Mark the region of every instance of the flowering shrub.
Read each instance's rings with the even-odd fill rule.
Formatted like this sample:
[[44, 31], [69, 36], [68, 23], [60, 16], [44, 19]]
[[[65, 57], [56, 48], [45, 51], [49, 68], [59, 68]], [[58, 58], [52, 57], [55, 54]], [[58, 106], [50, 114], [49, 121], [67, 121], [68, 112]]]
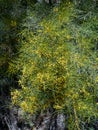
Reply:
[[[33, 113], [39, 110], [44, 110], [50, 107], [54, 108], [57, 111], [64, 111], [69, 114], [69, 129], [76, 130], [76, 129], [80, 130], [80, 126], [81, 122], [90, 120], [90, 117], [97, 117], [98, 115], [97, 108], [96, 99], [98, 95], [98, 87], [97, 89], [98, 81], [98, 63], [96, 59], [98, 58], [97, 52], [95, 43], [97, 38], [98, 38], [96, 32], [91, 28], [92, 18], [78, 26], [74, 21], [77, 16], [75, 12], [74, 6], [70, 3], [64, 4], [59, 7], [54, 7], [51, 14], [43, 19], [39, 22], [38, 27], [35, 31], [29, 31], [26, 29], [21, 32], [22, 39], [21, 40], [21, 46], [19, 51], [19, 55], [15, 63], [15, 67], [19, 75], [19, 85], [21, 86], [21, 90], [16, 90], [12, 92], [12, 100], [13, 104], [19, 105], [23, 110], [29, 113]], [[92, 21], [96, 22], [96, 18]]]

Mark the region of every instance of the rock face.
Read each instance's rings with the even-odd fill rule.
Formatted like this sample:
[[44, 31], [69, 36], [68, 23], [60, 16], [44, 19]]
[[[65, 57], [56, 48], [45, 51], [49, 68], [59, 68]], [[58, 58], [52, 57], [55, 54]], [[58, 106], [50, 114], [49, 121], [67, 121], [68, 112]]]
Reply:
[[[30, 119], [29, 118], [29, 122], [25, 119], [23, 117], [23, 112], [22, 110], [18, 108], [19, 109], [15, 108], [12, 108], [7, 115], [4, 116], [3, 120], [4, 120], [2, 124], [0, 121], [0, 130], [68, 130], [67, 125], [68, 127], [67, 121], [68, 119], [66, 118], [69, 118], [62, 113], [52, 112], [54, 111], [50, 112], [50, 111], [44, 113], [40, 113], [37, 115], [32, 115]], [[96, 123], [91, 127], [95, 130], [98, 130], [98, 121], [96, 121]], [[88, 128], [90, 124], [86, 124], [85, 128], [89, 129]]]
[[65, 115], [62, 113], [55, 115], [53, 115], [48, 113], [47, 115], [43, 115], [42, 118], [40, 115], [39, 118], [36, 122], [38, 124], [35, 126], [33, 130], [67, 130], [65, 127]]
[[58, 114], [57, 117], [57, 130], [65, 130], [65, 115], [61, 113], [62, 114]]
[[9, 112], [9, 115], [5, 116], [4, 119], [5, 122], [8, 128], [8, 130], [19, 130], [19, 129], [17, 125], [17, 120], [14, 114], [13, 110], [12, 108]]
[[[4, 118], [6, 126], [7, 126], [7, 129], [3, 129], [6, 130], [32, 130], [30, 129], [35, 130], [68, 130], [65, 127], [65, 115], [62, 113], [54, 113], [52, 112], [42, 113], [35, 117], [34, 119], [34, 117], [30, 120], [34, 123], [33, 124], [31, 127], [30, 124], [24, 124], [26, 123], [24, 119], [22, 119], [22, 116], [21, 117], [19, 116], [23, 114], [22, 113], [22, 110], [20, 113], [20, 110], [13, 108], [15, 109], [11, 109], [9, 113], [9, 115]], [[20, 121], [21, 120], [22, 123], [20, 123]], [[19, 122], [20, 124], [19, 126]]]

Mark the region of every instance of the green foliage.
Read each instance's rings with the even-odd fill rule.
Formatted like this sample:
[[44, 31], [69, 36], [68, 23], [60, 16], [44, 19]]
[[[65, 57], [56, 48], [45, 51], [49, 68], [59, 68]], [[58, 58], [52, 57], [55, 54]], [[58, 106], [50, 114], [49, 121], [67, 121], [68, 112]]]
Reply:
[[16, 86], [16, 80], [15, 75], [13, 76], [8, 72], [9, 64], [11, 64], [11, 60], [17, 55], [15, 55], [17, 51], [16, 47], [18, 43], [18, 36], [17, 34], [19, 33], [20, 29], [21, 20], [23, 20], [25, 12], [25, 10], [20, 3], [22, 1], [18, 0], [0, 0], [0, 127], [1, 129], [5, 129], [7, 128], [2, 128], [2, 121], [4, 124], [3, 123], [3, 127], [5, 123], [6, 125], [4, 126], [7, 126], [5, 119], [8, 113], [11, 100], [10, 99], [10, 94], [11, 88]]
[[0, 17], [1, 15], [0, 20], [0, 79], [7, 78], [11, 78], [12, 80], [12, 77], [8, 75], [10, 75], [10, 73], [8, 71], [8, 67], [10, 63], [11, 65], [11, 60], [16, 56], [17, 50], [16, 46], [18, 45], [18, 33], [20, 32], [21, 28], [20, 29], [21, 22], [25, 16], [25, 12], [26, 12], [22, 5], [21, 6], [21, 1], [19, 0], [13, 0], [15, 1], [8, 0], [10, 1], [6, 0], [0, 0], [0, 12], [1, 10]]
[[[69, 116], [69, 129], [75, 130], [78, 129], [78, 130], [82, 129], [82, 122], [89, 122], [91, 117], [97, 118], [98, 114], [96, 100], [98, 97], [98, 55], [97, 53], [98, 49], [98, 45], [97, 43], [98, 37], [96, 28], [97, 24], [97, 19], [94, 15], [93, 19], [89, 17], [86, 21], [85, 19], [80, 25], [73, 21], [78, 17], [75, 11], [74, 5], [71, 2], [61, 4], [59, 7], [54, 7], [50, 15], [42, 19], [36, 27], [36, 31], [25, 29], [21, 32], [21, 40], [20, 38], [21, 45], [19, 50], [19, 54], [18, 58], [14, 60], [15, 65], [14, 68], [19, 77], [19, 85], [21, 86], [21, 90], [13, 90], [12, 95], [12, 100], [14, 105], [19, 105], [24, 111], [29, 113], [33, 113], [39, 110], [44, 110], [51, 107], [58, 111], [65, 111]], [[13, 65], [9, 66], [9, 70], [13, 70]]]

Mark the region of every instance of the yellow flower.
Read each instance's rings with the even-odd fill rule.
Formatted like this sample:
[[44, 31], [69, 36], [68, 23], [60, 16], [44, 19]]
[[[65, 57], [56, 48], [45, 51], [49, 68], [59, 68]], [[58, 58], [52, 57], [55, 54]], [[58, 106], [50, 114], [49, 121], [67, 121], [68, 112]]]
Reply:
[[12, 20], [11, 22], [11, 26], [15, 27], [17, 23], [15, 23], [17, 22]]
[[98, 61], [98, 58], [96, 58], [96, 61]]
[[72, 38], [70, 37], [72, 36], [68, 35], [66, 36], [67, 40], [70, 40]]
[[62, 57], [58, 59], [58, 63], [62, 65], [63, 66], [65, 66], [67, 62], [64, 57]]
[[95, 82], [97, 82], [98, 84], [98, 77], [97, 75]]
[[20, 95], [20, 93], [17, 89], [15, 92], [11, 92], [12, 99], [13, 103], [15, 103], [17, 99]]
[[37, 74], [37, 80], [38, 78], [41, 82], [43, 79], [43, 75], [40, 73]]
[[54, 8], [53, 11], [54, 12], [58, 12], [58, 8]]
[[24, 100], [20, 105], [23, 110], [26, 111], [28, 110], [28, 106], [26, 102]]
[[45, 73], [45, 75], [44, 73], [45, 79], [49, 80], [50, 78], [50, 74], [49, 73]]
[[54, 108], [58, 110], [62, 109], [62, 106], [58, 105], [54, 105]]
[[33, 96], [31, 96], [30, 99], [32, 102], [35, 102], [36, 98]]

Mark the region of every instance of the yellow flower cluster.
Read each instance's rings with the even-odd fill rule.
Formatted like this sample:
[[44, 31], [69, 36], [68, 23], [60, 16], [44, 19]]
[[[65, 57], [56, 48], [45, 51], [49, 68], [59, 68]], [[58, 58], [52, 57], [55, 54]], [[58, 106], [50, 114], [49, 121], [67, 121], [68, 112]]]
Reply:
[[28, 106], [26, 102], [27, 101], [23, 101], [22, 103], [21, 101], [20, 107], [25, 111], [29, 110], [28, 109]]
[[96, 61], [98, 61], [98, 58], [96, 58]]
[[53, 7], [53, 12], [58, 12], [58, 8], [56, 6], [54, 9]]
[[66, 35], [66, 39], [69, 40], [71, 39], [71, 36], [70, 35]]
[[49, 80], [50, 78], [50, 73], [38, 73], [37, 75], [37, 79], [41, 82], [42, 82], [43, 84], [44, 80]]
[[16, 104], [18, 100], [17, 100], [20, 95], [20, 92], [17, 90], [13, 92], [11, 92], [12, 99], [12, 103], [15, 104]]
[[13, 21], [11, 21], [11, 26], [15, 27], [17, 25], [16, 21], [11, 20]]
[[37, 107], [36, 98], [35, 96], [29, 96], [31, 97], [26, 97], [25, 100], [20, 102], [20, 106], [24, 112], [34, 113], [32, 112], [36, 111]]
[[38, 74], [37, 72], [37, 79], [41, 82], [43, 82], [43, 79], [44, 75], [43, 74], [39, 72]]
[[61, 57], [57, 60], [58, 62], [58, 63], [65, 67], [66, 63], [67, 65], [67, 59], [66, 61], [65, 57]]
[[98, 77], [97, 75], [95, 82], [98, 83]]
[[54, 109], [58, 110], [62, 109], [62, 106], [58, 105], [54, 105], [54, 107], [53, 105]]
[[31, 102], [35, 102], [36, 101], [36, 97], [32, 96], [29, 98]]

